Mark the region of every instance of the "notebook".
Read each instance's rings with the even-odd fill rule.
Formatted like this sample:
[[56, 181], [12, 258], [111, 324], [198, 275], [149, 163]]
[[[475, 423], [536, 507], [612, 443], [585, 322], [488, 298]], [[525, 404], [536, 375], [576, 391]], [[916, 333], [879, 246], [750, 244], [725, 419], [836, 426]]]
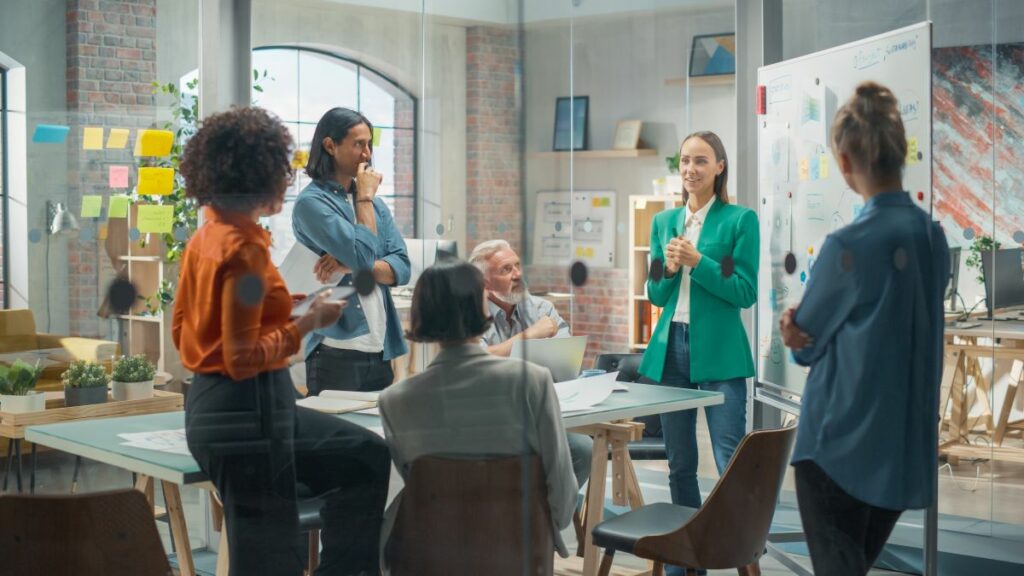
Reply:
[[325, 390], [318, 396], [312, 396], [297, 400], [296, 405], [326, 413], [336, 414], [359, 411], [376, 408], [379, 394], [378, 392], [365, 392], [347, 391]]

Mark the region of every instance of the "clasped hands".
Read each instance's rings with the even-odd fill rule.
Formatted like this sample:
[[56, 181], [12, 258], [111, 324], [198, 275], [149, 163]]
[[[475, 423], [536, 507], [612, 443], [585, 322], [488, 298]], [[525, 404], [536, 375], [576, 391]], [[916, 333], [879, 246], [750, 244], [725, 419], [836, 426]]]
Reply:
[[814, 341], [812, 337], [801, 329], [795, 322], [796, 307], [791, 307], [784, 312], [780, 320], [779, 326], [783, 342], [788, 348], [795, 350], [800, 350], [808, 346], [813, 345]]
[[694, 244], [683, 236], [678, 236], [671, 239], [664, 249], [664, 257], [665, 271], [668, 276], [672, 276], [684, 266], [695, 268], [703, 257]]

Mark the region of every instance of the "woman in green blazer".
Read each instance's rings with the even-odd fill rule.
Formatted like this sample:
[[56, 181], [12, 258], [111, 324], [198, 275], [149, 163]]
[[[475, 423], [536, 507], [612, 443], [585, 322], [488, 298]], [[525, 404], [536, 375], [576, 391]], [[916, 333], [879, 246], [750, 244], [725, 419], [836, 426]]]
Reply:
[[[728, 169], [725, 150], [717, 134], [699, 131], [683, 140], [680, 153], [680, 170], [684, 183], [684, 207], [663, 211], [653, 218], [651, 237], [651, 270], [646, 287], [651, 304], [665, 308], [643, 356], [640, 373], [664, 385], [723, 392], [724, 404], [705, 409], [717, 468], [722, 474], [745, 431], [746, 379], [754, 375], [753, 357], [739, 311], [756, 302], [759, 243], [759, 229], [755, 211], [728, 203], [727, 184]], [[688, 410], [661, 415], [669, 467], [670, 488], [673, 503], [697, 509], [702, 504], [697, 483], [696, 411]]]

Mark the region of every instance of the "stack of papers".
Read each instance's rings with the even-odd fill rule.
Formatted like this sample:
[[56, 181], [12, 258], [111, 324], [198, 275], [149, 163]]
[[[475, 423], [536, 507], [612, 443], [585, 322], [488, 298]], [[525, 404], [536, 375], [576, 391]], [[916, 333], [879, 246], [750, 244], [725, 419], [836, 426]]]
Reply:
[[606, 400], [612, 393], [615, 388], [618, 371], [597, 376], [571, 380], [555, 383], [554, 386], [559, 399], [562, 413], [588, 410]]
[[122, 433], [117, 436], [127, 441], [122, 443], [123, 446], [152, 450], [187, 456], [191, 455], [186, 442], [185, 428], [178, 429], [133, 433]]
[[325, 283], [321, 283], [314, 274], [314, 268], [321, 257], [299, 242], [295, 242], [279, 267], [279, 272], [284, 280], [290, 293], [295, 294], [311, 294], [325, 286], [336, 286], [344, 276], [341, 272], [337, 272]]
[[376, 410], [379, 394], [378, 392], [363, 392], [347, 391], [325, 390], [318, 396], [311, 396], [297, 401], [296, 405], [322, 412], [336, 414], [366, 410], [371, 413]]

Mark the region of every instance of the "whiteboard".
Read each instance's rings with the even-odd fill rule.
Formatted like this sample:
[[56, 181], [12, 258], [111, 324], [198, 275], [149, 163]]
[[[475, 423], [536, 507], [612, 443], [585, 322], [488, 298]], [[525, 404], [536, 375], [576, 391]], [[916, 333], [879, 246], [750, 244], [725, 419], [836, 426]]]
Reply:
[[533, 238], [533, 264], [568, 265], [576, 260], [592, 268], [614, 268], [615, 258], [616, 204], [614, 191], [545, 191], [537, 193], [536, 199]]
[[[827, 234], [851, 222], [863, 207], [863, 199], [848, 187], [838, 170], [830, 149], [831, 123], [838, 107], [850, 97], [859, 83], [870, 79], [890, 88], [899, 101], [908, 141], [908, 158], [903, 180], [914, 201], [925, 210], [931, 211], [931, 23], [927, 22], [758, 69], [758, 87], [764, 86], [765, 113], [758, 116], [758, 206], [761, 238], [760, 271], [758, 283], [757, 330], [758, 382], [773, 385], [798, 395], [803, 389], [808, 370], [797, 365], [781, 340], [778, 325], [782, 312], [800, 302], [807, 281], [813, 273], [815, 258]], [[790, 253], [796, 264], [792, 273], [787, 272], [785, 262]]]

